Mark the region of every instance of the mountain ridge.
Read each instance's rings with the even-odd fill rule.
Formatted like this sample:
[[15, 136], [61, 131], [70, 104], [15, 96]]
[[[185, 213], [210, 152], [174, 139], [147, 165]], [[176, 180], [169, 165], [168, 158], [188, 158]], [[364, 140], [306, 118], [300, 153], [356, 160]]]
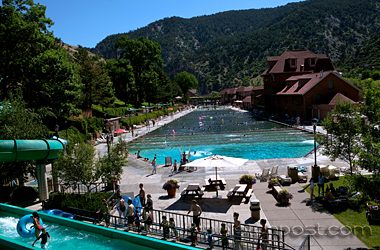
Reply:
[[253, 79], [264, 70], [267, 56], [275, 56], [288, 49], [308, 49], [316, 53], [326, 53], [338, 67], [353, 64], [354, 57], [365, 43], [380, 33], [380, 2], [373, 0], [365, 0], [358, 2], [351, 0], [309, 0], [272, 8], [228, 11], [215, 14], [195, 17], [186, 19], [177, 17], [164, 18], [134, 31], [109, 36], [97, 44], [94, 50], [107, 58], [115, 58], [116, 54], [115, 42], [119, 36], [125, 34], [132, 39], [140, 37], [145, 37], [158, 42], [162, 48], [165, 69], [171, 77], [176, 73], [185, 70], [195, 74], [201, 83], [201, 94], [231, 86], [248, 85], [254, 85]]

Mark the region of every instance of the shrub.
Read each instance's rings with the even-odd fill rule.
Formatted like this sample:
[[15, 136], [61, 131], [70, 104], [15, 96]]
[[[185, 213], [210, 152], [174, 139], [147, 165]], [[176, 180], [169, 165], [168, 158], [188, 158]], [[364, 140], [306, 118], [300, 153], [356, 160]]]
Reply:
[[38, 196], [38, 192], [32, 187], [22, 186], [24, 187], [18, 187], [15, 189], [11, 195], [11, 201], [14, 202], [19, 202], [32, 201], [36, 200]]
[[178, 184], [178, 181], [174, 179], [169, 179], [171, 180], [166, 181], [163, 186], [163, 189], [166, 190], [174, 188], [176, 188], [176, 189], [180, 187]]
[[239, 180], [239, 183], [242, 184], [254, 184], [256, 181], [255, 177], [252, 175], [244, 174], [246, 175], [242, 175]]

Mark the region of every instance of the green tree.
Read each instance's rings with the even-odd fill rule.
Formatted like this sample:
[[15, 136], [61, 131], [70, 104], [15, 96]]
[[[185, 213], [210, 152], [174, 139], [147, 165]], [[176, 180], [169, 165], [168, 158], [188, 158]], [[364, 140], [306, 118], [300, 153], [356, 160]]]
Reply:
[[23, 98], [29, 107], [38, 109], [42, 107], [48, 107], [49, 114], [55, 116], [59, 116], [77, 112], [76, 108], [78, 103], [76, 102], [80, 96], [80, 83], [74, 67], [68, 54], [57, 40], [48, 29], [52, 25], [52, 21], [45, 16], [46, 7], [40, 4], [36, 4], [31, 0], [6, 0], [0, 8], [0, 99], [5, 99], [17, 95]]
[[113, 82], [113, 86], [115, 90], [115, 94], [118, 99], [122, 100], [125, 104], [130, 103], [134, 100], [136, 100], [137, 92], [134, 75], [133, 73], [133, 69], [128, 60], [124, 59], [112, 59], [107, 61], [107, 65], [108, 73]]
[[140, 104], [145, 101], [154, 103], [159, 83], [159, 77], [162, 70], [163, 62], [161, 54], [161, 49], [159, 44], [153, 41], [143, 38], [131, 40], [126, 36], [123, 36], [118, 40], [117, 47], [120, 53], [120, 59], [124, 59], [127, 60], [132, 68], [133, 76], [136, 88], [136, 99], [130, 101], [134, 104]]
[[89, 192], [91, 182], [92, 183], [98, 181], [100, 177], [95, 160], [95, 150], [93, 146], [89, 144], [81, 142], [83, 143], [71, 143], [67, 145], [66, 151], [62, 156], [57, 159], [55, 163], [54, 174], [58, 176], [63, 182], [71, 185], [82, 184], [86, 186]]
[[364, 168], [378, 174], [380, 173], [380, 111], [380, 81], [370, 81], [366, 87], [365, 94], [365, 100], [363, 108], [363, 113], [367, 120], [364, 126], [362, 133], [362, 138], [363, 144], [360, 149], [359, 158], [359, 164]]
[[198, 81], [196, 77], [192, 74], [188, 72], [184, 71], [178, 73], [174, 76], [173, 80], [180, 88], [184, 96], [185, 95], [186, 95], [189, 89], [196, 88], [198, 87]]
[[111, 80], [105, 67], [105, 61], [100, 59], [98, 56], [89, 53], [87, 49], [79, 48], [75, 55], [76, 61], [79, 65], [79, 69], [81, 81], [83, 85], [83, 97], [82, 108], [86, 110], [90, 110], [93, 104], [99, 104], [104, 106], [108, 106], [114, 102], [114, 92]]
[[127, 143], [121, 140], [114, 145], [109, 145], [109, 153], [100, 157], [98, 163], [98, 168], [99, 174], [101, 178], [106, 180], [108, 183], [112, 183], [120, 179], [123, 171], [122, 167], [126, 165], [128, 156]]
[[355, 164], [355, 160], [359, 153], [359, 149], [361, 144], [361, 132], [363, 124], [363, 120], [358, 107], [351, 104], [342, 102], [338, 104], [333, 112], [330, 112], [329, 114], [322, 124], [331, 138], [323, 136], [318, 139], [323, 146], [323, 152], [328, 155], [334, 160], [337, 158], [343, 159], [349, 162], [351, 173], [352, 174]]

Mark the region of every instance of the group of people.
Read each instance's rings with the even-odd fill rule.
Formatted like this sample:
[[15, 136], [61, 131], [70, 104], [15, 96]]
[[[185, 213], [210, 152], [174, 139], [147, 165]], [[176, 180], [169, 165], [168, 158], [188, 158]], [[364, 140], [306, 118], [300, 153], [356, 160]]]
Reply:
[[31, 218], [32, 216], [34, 231], [35, 229], [35, 236], [36, 238], [32, 244], [32, 246], [39, 240], [41, 240], [41, 248], [44, 249], [45, 249], [47, 242], [48, 238], [50, 238], [50, 236], [45, 227], [44, 228], [41, 224], [40, 218], [37, 212], [33, 212]]

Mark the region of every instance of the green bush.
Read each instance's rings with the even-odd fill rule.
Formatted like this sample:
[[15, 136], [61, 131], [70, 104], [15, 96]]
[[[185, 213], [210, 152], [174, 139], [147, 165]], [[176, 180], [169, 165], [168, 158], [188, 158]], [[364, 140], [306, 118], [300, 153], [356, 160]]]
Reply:
[[[45, 204], [44, 209], [57, 209], [66, 210], [70, 207], [91, 211], [97, 211], [103, 208], [102, 200], [107, 199], [113, 194], [109, 192], [103, 193], [89, 193], [78, 195], [80, 194], [71, 194], [55, 193], [51, 193], [49, 199]], [[105, 210], [101, 212], [106, 212]]]
[[11, 195], [11, 200], [13, 203], [16, 202], [34, 201], [36, 200], [38, 196], [38, 192], [32, 187], [29, 187], [25, 186], [23, 187], [17, 187], [13, 192]]

